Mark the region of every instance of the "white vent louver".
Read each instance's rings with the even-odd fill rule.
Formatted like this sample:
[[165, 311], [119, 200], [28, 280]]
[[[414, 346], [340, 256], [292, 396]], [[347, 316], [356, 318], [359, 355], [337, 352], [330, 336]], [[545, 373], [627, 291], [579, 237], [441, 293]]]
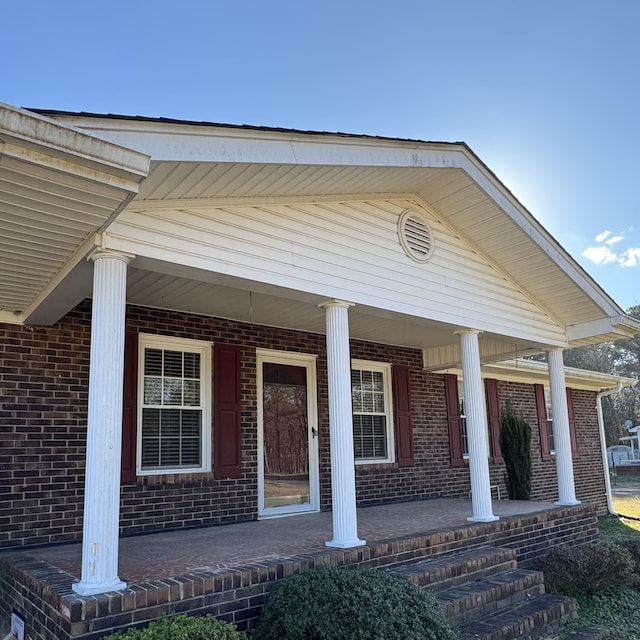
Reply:
[[406, 254], [412, 259], [417, 262], [423, 263], [428, 261], [432, 256], [434, 248], [433, 236], [432, 231], [429, 225], [422, 215], [415, 211], [411, 210], [405, 210], [400, 217], [398, 224], [398, 232], [399, 240]]

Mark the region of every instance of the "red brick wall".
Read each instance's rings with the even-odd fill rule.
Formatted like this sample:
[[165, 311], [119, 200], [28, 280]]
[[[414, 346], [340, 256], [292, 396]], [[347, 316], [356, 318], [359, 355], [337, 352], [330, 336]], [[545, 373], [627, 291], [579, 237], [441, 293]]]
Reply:
[[[85, 301], [52, 328], [0, 325], [0, 548], [79, 539], [82, 528], [87, 395], [90, 331], [90, 302]], [[321, 508], [330, 509], [331, 496], [325, 336], [132, 306], [127, 311], [127, 330], [242, 345], [242, 427], [243, 477], [236, 479], [215, 479], [212, 474], [148, 476], [122, 488], [121, 525], [123, 534], [253, 519], [257, 511], [257, 475], [256, 348], [274, 349], [317, 354]], [[433, 496], [468, 497], [469, 488], [468, 468], [450, 468], [443, 376], [422, 371], [420, 351], [355, 341], [351, 344], [352, 358], [389, 362], [410, 367], [411, 396], [415, 466], [399, 468], [395, 464], [356, 466], [357, 497], [360, 505]], [[605, 503], [595, 412], [595, 393], [575, 392], [580, 457], [576, 461], [576, 482], [579, 499]], [[500, 404], [509, 396], [530, 420], [533, 428], [534, 499], [552, 500], [557, 497], [555, 463], [541, 461], [533, 386], [499, 382]], [[504, 487], [504, 466], [491, 464], [491, 481]]]

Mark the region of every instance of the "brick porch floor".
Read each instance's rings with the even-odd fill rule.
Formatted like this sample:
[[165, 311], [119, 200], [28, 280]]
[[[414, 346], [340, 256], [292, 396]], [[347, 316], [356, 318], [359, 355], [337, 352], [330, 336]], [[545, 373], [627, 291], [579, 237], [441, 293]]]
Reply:
[[[332, 515], [330, 511], [219, 526], [142, 535], [121, 539], [119, 551], [119, 578], [128, 583], [167, 578], [199, 571], [246, 565], [254, 562], [299, 555], [328, 549], [324, 542], [332, 538]], [[468, 525], [467, 517], [472, 513], [471, 501], [462, 499], [434, 499], [421, 501], [372, 506], [358, 509], [358, 534], [369, 544], [395, 538], [406, 537]], [[81, 544], [68, 544], [30, 550], [29, 554], [79, 578], [81, 563]], [[553, 509], [553, 503], [544, 502], [500, 500], [493, 503], [494, 514], [503, 517]]]

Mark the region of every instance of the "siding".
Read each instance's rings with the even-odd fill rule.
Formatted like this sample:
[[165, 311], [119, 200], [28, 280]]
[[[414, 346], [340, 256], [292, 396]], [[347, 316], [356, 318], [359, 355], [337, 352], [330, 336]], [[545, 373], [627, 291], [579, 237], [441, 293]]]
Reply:
[[[419, 204], [409, 200], [378, 200], [372, 201], [231, 206], [192, 210], [171, 210], [125, 211], [109, 230], [109, 246], [139, 255], [328, 297], [348, 299], [356, 303], [504, 335], [554, 344], [564, 342], [563, 330], [470, 246]], [[397, 220], [403, 210], [408, 207], [423, 211], [433, 227], [435, 246], [433, 258], [426, 264], [415, 263], [404, 254], [397, 237]]]

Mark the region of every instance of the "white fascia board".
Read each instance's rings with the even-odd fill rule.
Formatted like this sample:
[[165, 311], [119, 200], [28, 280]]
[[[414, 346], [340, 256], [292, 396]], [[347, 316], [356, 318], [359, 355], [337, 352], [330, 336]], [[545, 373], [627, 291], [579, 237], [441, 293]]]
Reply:
[[57, 116], [92, 134], [125, 146], [138, 149], [150, 155], [154, 161], [246, 163], [313, 165], [447, 168], [458, 166], [460, 162], [454, 156], [467, 148], [463, 143], [424, 142], [324, 133], [306, 133], [208, 125], [193, 125], [72, 116]]
[[[547, 363], [530, 360], [514, 359], [482, 366], [482, 378], [494, 378], [499, 380], [529, 384], [548, 384], [549, 378]], [[637, 379], [568, 367], [564, 367], [566, 387], [598, 392], [604, 389], [619, 387], [633, 387], [638, 383]], [[451, 367], [436, 373], [451, 373], [461, 377], [463, 373], [459, 367]]]
[[74, 166], [87, 167], [99, 173], [118, 177], [137, 185], [147, 176], [151, 158], [143, 153], [104, 140], [50, 118], [0, 102], [0, 140], [12, 146], [29, 150], [50, 158], [54, 157], [67, 162]]
[[630, 338], [640, 334], [640, 321], [632, 317], [625, 314], [620, 314], [615, 316], [567, 327], [567, 335], [569, 342], [573, 342], [599, 336], [606, 336], [609, 341], [617, 338], [621, 339]]

